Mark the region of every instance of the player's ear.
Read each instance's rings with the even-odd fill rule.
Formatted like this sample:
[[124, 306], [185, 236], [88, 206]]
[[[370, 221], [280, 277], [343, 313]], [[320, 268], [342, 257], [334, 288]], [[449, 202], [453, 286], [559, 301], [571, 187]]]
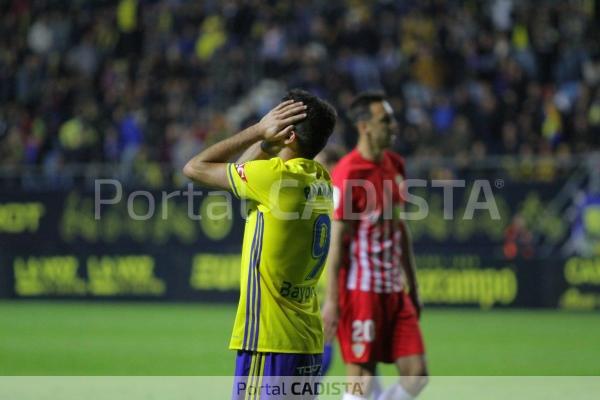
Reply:
[[285, 145], [288, 145], [296, 141], [297, 137], [296, 133], [293, 129], [292, 131], [288, 137], [288, 138], [285, 139], [284, 142]]

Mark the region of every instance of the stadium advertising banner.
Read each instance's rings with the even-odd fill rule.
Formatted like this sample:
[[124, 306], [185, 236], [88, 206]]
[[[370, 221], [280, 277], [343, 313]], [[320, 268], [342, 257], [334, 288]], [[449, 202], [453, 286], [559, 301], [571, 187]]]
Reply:
[[[126, 299], [168, 301], [236, 301], [238, 297], [240, 252], [244, 225], [245, 205], [224, 192], [203, 191], [203, 196], [186, 196], [185, 191], [121, 193], [121, 201], [105, 204], [98, 210], [94, 193], [74, 190], [61, 192], [2, 194], [0, 204], [0, 297], [18, 299]], [[426, 219], [410, 222], [414, 238], [421, 292], [424, 302], [428, 305], [477, 307], [486, 309], [496, 307], [556, 307], [572, 309], [600, 309], [600, 256], [582, 255], [541, 257], [536, 252], [535, 240], [542, 235], [562, 245], [573, 229], [556, 215], [548, 214], [543, 205], [552, 188], [529, 185], [525, 191], [518, 187], [496, 190], [495, 197], [502, 219], [493, 221], [485, 211], [468, 221], [448, 221], [441, 213], [442, 191], [422, 194], [428, 201], [430, 212]], [[459, 216], [465, 212], [465, 202], [455, 201], [454, 210]], [[541, 212], [546, 212], [545, 222], [531, 224]]]

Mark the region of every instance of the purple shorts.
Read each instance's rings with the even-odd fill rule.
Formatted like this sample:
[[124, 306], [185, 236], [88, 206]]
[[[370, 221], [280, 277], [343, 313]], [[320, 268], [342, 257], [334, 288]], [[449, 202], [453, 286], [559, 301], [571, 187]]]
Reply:
[[298, 354], [276, 353], [264, 353], [240, 350], [237, 354], [235, 374], [232, 397], [233, 400], [241, 400], [246, 398], [267, 399], [314, 399], [318, 397], [309, 389], [314, 387], [319, 382], [322, 371], [322, 354]]

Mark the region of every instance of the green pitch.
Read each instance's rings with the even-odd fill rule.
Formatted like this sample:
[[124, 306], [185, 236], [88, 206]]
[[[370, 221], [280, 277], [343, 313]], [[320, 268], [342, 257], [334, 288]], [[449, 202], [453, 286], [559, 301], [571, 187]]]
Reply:
[[[226, 349], [236, 308], [228, 305], [170, 304], [0, 302], [0, 375], [229, 375], [233, 373], [234, 353]], [[599, 344], [600, 320], [597, 315], [548, 311], [464, 311], [427, 309], [422, 320], [431, 375], [599, 375], [600, 348]], [[338, 352], [331, 374], [344, 375]], [[394, 369], [386, 365], [380, 373], [393, 374]]]

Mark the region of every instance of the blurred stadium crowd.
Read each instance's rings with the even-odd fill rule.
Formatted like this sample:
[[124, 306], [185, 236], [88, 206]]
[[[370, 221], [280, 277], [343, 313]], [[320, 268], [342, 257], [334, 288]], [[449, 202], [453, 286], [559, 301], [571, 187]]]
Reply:
[[[112, 1], [4, 0], [0, 2], [0, 166], [41, 165], [45, 171], [58, 171], [67, 163], [114, 162], [129, 171], [139, 162], [169, 163], [177, 168], [204, 146], [230, 134], [264, 114], [287, 87], [302, 87], [323, 96], [343, 111], [356, 92], [369, 89], [384, 89], [389, 95], [404, 129], [395, 146], [402, 154], [426, 158], [453, 157], [467, 162], [490, 155], [541, 155], [567, 157], [600, 147], [600, 8], [594, 0], [560, 1], [426, 1], [384, 0], [368, 2], [331, 0], [282, 2], [253, 0], [239, 1], [126, 0]], [[352, 146], [355, 135], [342, 118], [331, 141], [341, 149]]]

